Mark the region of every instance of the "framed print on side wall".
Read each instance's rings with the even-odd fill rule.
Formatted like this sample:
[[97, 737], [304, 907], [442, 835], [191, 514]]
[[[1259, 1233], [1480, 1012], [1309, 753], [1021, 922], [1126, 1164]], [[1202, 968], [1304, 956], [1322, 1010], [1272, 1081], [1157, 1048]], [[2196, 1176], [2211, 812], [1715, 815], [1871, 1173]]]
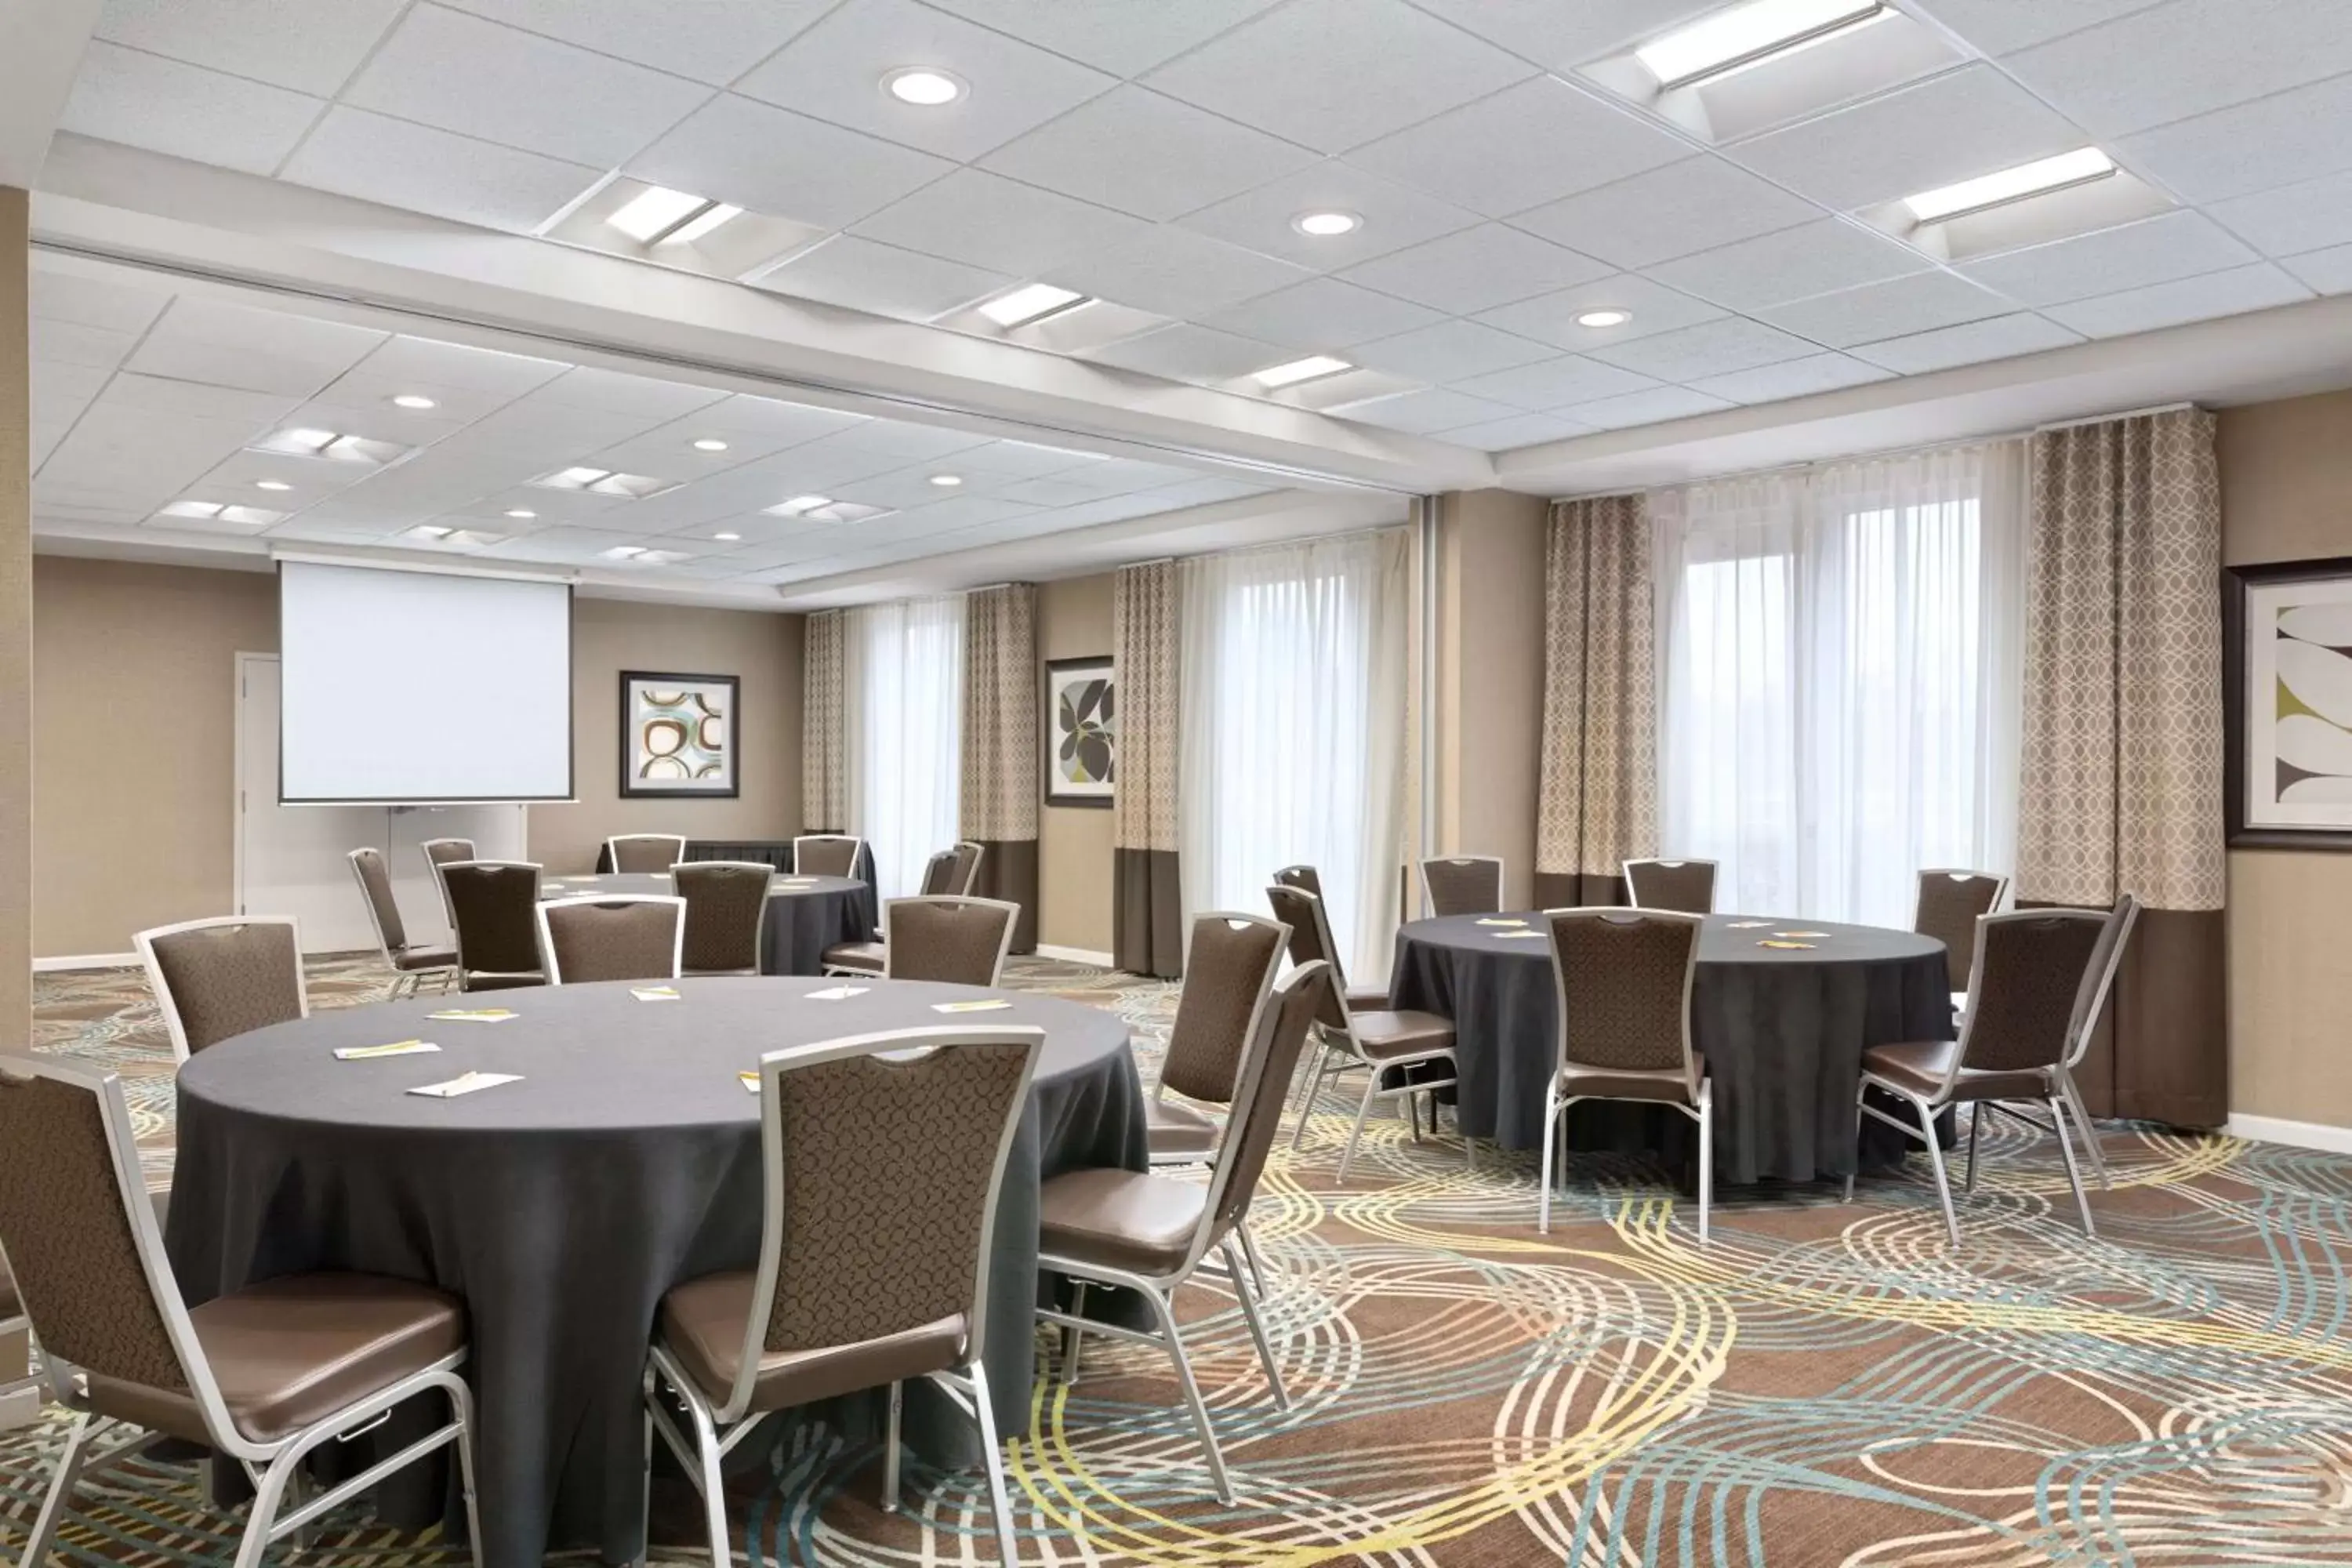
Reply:
[[1046, 805], [1108, 808], [1113, 801], [1118, 748], [1113, 658], [1108, 655], [1046, 661], [1044, 735]]
[[2224, 574], [2223, 645], [2228, 843], [2233, 847], [2352, 848], [2352, 557], [2225, 569]]
[[621, 674], [621, 723], [620, 795], [625, 798], [737, 798], [740, 795], [738, 730], [739, 677], [625, 671]]

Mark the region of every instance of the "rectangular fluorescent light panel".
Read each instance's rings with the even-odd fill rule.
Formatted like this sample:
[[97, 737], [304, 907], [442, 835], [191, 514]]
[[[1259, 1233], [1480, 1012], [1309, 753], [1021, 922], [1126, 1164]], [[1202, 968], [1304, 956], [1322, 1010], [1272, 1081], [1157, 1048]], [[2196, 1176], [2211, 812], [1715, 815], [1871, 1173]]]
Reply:
[[1635, 49], [1636, 58], [1656, 76], [1662, 87], [1671, 89], [1737, 69], [1877, 20], [1888, 14], [1884, 0], [1750, 0], [1747, 3], [1718, 13]]
[[648, 244], [674, 230], [710, 205], [705, 197], [657, 186], [650, 186], [610, 215], [606, 222], [638, 242]]
[[1279, 389], [1352, 369], [1353, 365], [1349, 362], [1328, 355], [1316, 355], [1273, 366], [1253, 373], [1253, 378], [1266, 389]]
[[677, 488], [677, 482], [586, 467], [570, 467], [529, 481], [536, 487], [640, 500]]
[[283, 521], [289, 514], [282, 510], [204, 501], [182, 500], [169, 503], [158, 512], [159, 517], [213, 521], [248, 527], [266, 527]]
[[794, 498], [764, 510], [770, 515], [826, 522], [861, 522], [889, 514], [889, 509], [812, 495]]
[[1910, 196], [1904, 203], [1919, 223], [1937, 222], [2106, 177], [2117, 172], [2113, 160], [2097, 148], [2084, 148]]
[[704, 237], [741, 213], [741, 207], [713, 202], [660, 237], [659, 243], [666, 245], [692, 243]]
[[316, 458], [382, 467], [404, 454], [409, 449], [396, 444], [309, 427], [292, 427], [278, 431], [253, 443], [249, 449], [284, 455]]
[[1042, 283], [1032, 283], [1009, 291], [977, 306], [980, 312], [996, 324], [1009, 330], [1045, 320], [1094, 302], [1077, 291]]

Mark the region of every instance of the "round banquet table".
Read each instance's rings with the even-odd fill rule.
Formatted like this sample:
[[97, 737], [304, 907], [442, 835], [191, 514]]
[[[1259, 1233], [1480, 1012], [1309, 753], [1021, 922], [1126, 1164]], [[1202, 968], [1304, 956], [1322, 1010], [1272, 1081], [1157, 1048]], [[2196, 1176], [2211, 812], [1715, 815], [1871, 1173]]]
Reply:
[[[250, 1033], [205, 1050], [179, 1072], [178, 1152], [166, 1244], [189, 1305], [279, 1274], [352, 1269], [434, 1284], [468, 1305], [484, 1560], [494, 1568], [525, 1568], [556, 1547], [592, 1546], [614, 1563], [644, 1552], [640, 1379], [659, 1300], [676, 1283], [757, 1263], [763, 1193], [758, 1107], [737, 1075], [780, 1047], [889, 1029], [959, 1024], [1043, 1026], [1047, 1036], [1007, 1170], [992, 1249], [985, 1357], [1001, 1433], [1028, 1431], [1041, 1180], [1074, 1168], [1146, 1168], [1145, 1110], [1125, 1024], [1111, 1012], [1050, 997], [926, 983], [874, 981], [862, 996], [817, 1002], [809, 981], [741, 977], [681, 980], [677, 1002], [638, 1002], [625, 983], [499, 992], [519, 1016], [497, 1025], [425, 1019], [451, 998], [341, 1008]], [[974, 1425], [928, 1387], [908, 1388], [907, 1442], [934, 1463], [960, 1467], [979, 1459]], [[522, 1081], [446, 1100], [404, 1092], [473, 1069], [520, 1073]], [[446, 1490], [396, 1492], [396, 1477], [378, 1500], [384, 1514], [419, 1524], [444, 1515]], [[441, 1051], [342, 1063], [332, 1049], [423, 1037]], [[1010, 1006], [965, 1016], [935, 1013], [937, 1002], [1001, 996]]]
[[[877, 903], [873, 887], [864, 880], [825, 876], [801, 877], [780, 874], [772, 884], [761, 949], [761, 968], [765, 974], [815, 976], [823, 973], [823, 953], [833, 945], [866, 941], [877, 928]], [[609, 873], [564, 877], [542, 876], [540, 891], [542, 900], [573, 896], [670, 894], [676, 890], [667, 873]]]
[[[1872, 1121], [1858, 1150], [1855, 1106], [1862, 1051], [1872, 1045], [1954, 1037], [1945, 948], [1938, 939], [1883, 928], [1710, 914], [1702, 931], [1692, 996], [1693, 1039], [1714, 1082], [1716, 1180], [1739, 1184], [1769, 1177], [1804, 1182], [1898, 1160], [1906, 1141]], [[1460, 1115], [1468, 1132], [1515, 1148], [1540, 1148], [1546, 1085], [1556, 1065], [1558, 1008], [1549, 941], [1503, 933], [1542, 931], [1540, 914], [1530, 912], [1484, 918], [1525, 921], [1523, 927], [1482, 925], [1475, 915], [1423, 920], [1399, 929], [1391, 985], [1392, 1005], [1451, 1017], [1456, 1028]], [[1589, 1101], [1570, 1109], [1568, 1147], [1636, 1147], [1662, 1142], [1674, 1153], [1686, 1142], [1685, 1118], [1637, 1106]], [[1809, 932], [1807, 949], [1780, 951], [1759, 945], [1783, 931]]]

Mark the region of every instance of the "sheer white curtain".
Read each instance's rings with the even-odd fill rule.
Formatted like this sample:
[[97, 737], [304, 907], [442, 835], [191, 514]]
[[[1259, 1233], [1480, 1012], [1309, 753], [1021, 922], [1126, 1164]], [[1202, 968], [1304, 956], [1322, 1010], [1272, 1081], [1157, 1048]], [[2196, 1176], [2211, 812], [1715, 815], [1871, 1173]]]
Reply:
[[960, 837], [961, 720], [965, 611], [964, 599], [959, 595], [886, 604], [850, 610], [844, 642], [850, 830], [866, 837], [874, 858], [877, 894], [888, 899], [917, 893], [929, 856], [955, 843]]
[[1687, 487], [1651, 497], [1659, 527], [1661, 853], [1718, 859], [1717, 909], [1907, 927], [1915, 909], [1917, 869], [1935, 866], [2009, 871], [2014, 855], [2024, 576], [2022, 444], [2004, 442]]
[[1264, 911], [1273, 872], [1297, 861], [1318, 866], [1333, 934], [1351, 982], [1377, 983], [1388, 973], [1396, 920], [1404, 796], [1408, 554], [1403, 531], [1387, 531], [1187, 561], [1182, 574], [1180, 771], [1181, 882], [1186, 918], [1211, 909]]

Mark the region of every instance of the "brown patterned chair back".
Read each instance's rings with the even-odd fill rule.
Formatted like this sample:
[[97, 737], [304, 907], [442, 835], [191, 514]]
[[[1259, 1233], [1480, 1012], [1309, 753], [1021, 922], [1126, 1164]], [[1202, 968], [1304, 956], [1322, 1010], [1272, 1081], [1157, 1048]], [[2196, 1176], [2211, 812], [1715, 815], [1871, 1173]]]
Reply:
[[462, 838], [443, 838], [425, 841], [420, 847], [431, 868], [436, 873], [448, 864], [477, 859], [476, 845], [473, 840]]
[[1330, 984], [1320, 990], [1316, 1022], [1353, 1037], [1346, 1005], [1344, 972], [1338, 960], [1319, 896], [1301, 888], [1276, 884], [1267, 889], [1268, 900], [1277, 920], [1289, 928], [1288, 954], [1296, 966], [1319, 962], [1328, 968]]
[[981, 868], [985, 858], [985, 847], [977, 841], [959, 841], [954, 849], [956, 858], [954, 882], [947, 891], [961, 896], [975, 896]]
[[573, 984], [609, 981], [676, 980], [685, 910], [684, 900], [665, 896], [551, 900], [538, 905], [537, 912], [544, 938], [544, 973], [550, 984]]
[[1503, 908], [1504, 862], [1496, 857], [1465, 857], [1433, 858], [1423, 862], [1422, 869], [1432, 914], [1438, 917], [1496, 913]]
[[1019, 906], [999, 900], [944, 897], [894, 900], [884, 904], [885, 978], [943, 982], [979, 986], [997, 985]]
[[541, 868], [527, 862], [450, 861], [440, 868], [446, 896], [448, 900], [460, 970], [473, 974], [523, 974], [540, 973], [541, 959], [535, 914]]
[[1713, 912], [1717, 864], [1714, 860], [1651, 858], [1624, 861], [1622, 868], [1632, 904], [1643, 909], [1701, 914]]
[[2057, 1066], [2066, 1059], [2080, 994], [2111, 916], [2105, 911], [2046, 909], [1981, 917], [1958, 1065], [1961, 1070], [2023, 1071]]
[[2123, 893], [2104, 924], [2076, 997], [2074, 1014], [2070, 1026], [2070, 1044], [2065, 1064], [2070, 1069], [2078, 1064], [2090, 1047], [2112, 991], [2142, 906], [2134, 894]]
[[1320, 898], [1323, 891], [1317, 868], [1311, 865], [1301, 863], [1278, 869], [1274, 875], [1275, 885], [1298, 889]]
[[296, 922], [288, 918], [224, 917], [140, 932], [133, 940], [142, 955], [174, 1042], [184, 1058], [235, 1036], [307, 1016], [307, 1005]]
[[1331, 982], [1328, 965], [1312, 962], [1294, 969], [1275, 989], [1253, 1035], [1251, 1048], [1241, 1065], [1235, 1109], [1212, 1180], [1213, 1191], [1211, 1209], [1220, 1231], [1239, 1223], [1246, 1215], [1279, 1127], [1297, 1064]]
[[757, 971], [761, 963], [761, 944], [773, 873], [772, 867], [759, 862], [702, 861], [681, 863], [669, 868], [677, 892], [685, 900], [685, 932], [681, 968], [688, 972]]
[[408, 946], [403, 918], [400, 913], [382, 852], [373, 847], [351, 850], [349, 858], [371, 915], [372, 921], [387, 961], [400, 953]]
[[950, 849], [934, 853], [928, 861], [919, 886], [919, 896], [929, 897], [955, 896], [961, 890], [955, 886], [956, 853]]
[[1035, 1027], [910, 1030], [774, 1053], [763, 1058], [761, 1110], [768, 1196], [746, 1368], [756, 1367], [758, 1353], [809, 1351], [876, 1340], [963, 1313], [974, 1348], [983, 1342], [987, 1255], [1003, 1170], [1045, 1035]]
[[1927, 868], [1920, 872], [1914, 931], [1945, 942], [1950, 991], [1965, 992], [1972, 967], [1978, 919], [1997, 910], [2008, 888], [2008, 879], [1996, 874], [1961, 869]]
[[625, 835], [608, 837], [607, 846], [612, 871], [618, 874], [661, 874], [685, 858], [685, 836], [658, 835]]
[[1563, 1067], [1624, 1071], [1681, 1070], [1696, 1088], [1689, 1026], [1689, 1003], [1701, 928], [1700, 919], [1679, 911], [1580, 909], [1545, 911], [1544, 922], [1550, 939], [1559, 1023], [1558, 1061]]
[[1163, 1086], [1195, 1100], [1220, 1104], [1232, 1102], [1244, 1054], [1252, 1043], [1258, 1019], [1290, 933], [1277, 921], [1241, 914], [1208, 913], [1194, 921], [1178, 1010], [1171, 1027], [1160, 1080]]
[[843, 835], [805, 835], [793, 839], [793, 871], [797, 876], [856, 877], [856, 865], [863, 841], [856, 837]]

